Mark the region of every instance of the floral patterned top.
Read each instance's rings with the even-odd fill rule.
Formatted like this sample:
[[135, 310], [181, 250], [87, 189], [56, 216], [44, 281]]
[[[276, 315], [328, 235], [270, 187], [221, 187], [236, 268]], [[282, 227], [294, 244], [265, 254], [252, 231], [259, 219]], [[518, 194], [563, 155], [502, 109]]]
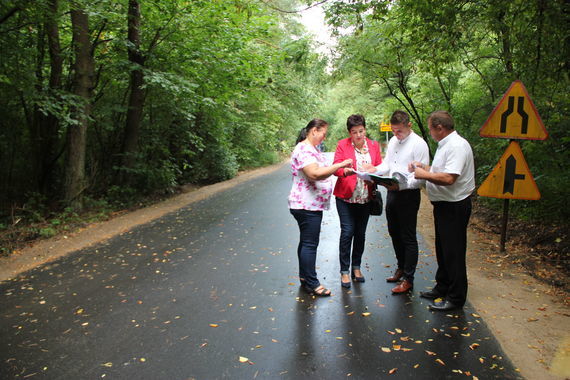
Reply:
[[[362, 178], [357, 178], [356, 186], [354, 191], [352, 197], [346, 201], [350, 203], [355, 203], [364, 204], [369, 201], [369, 194], [368, 187]], [[372, 161], [369, 152], [368, 145], [366, 140], [364, 140], [364, 144], [360, 150], [353, 143], [352, 145], [355, 151], [356, 163], [356, 167], [358, 171], [363, 171], [363, 164], [371, 164]]]
[[291, 156], [291, 165], [293, 181], [292, 187], [288, 199], [289, 209], [301, 209], [313, 211], [321, 211], [329, 209], [333, 187], [333, 183], [330, 177], [324, 180], [314, 181], [307, 178], [301, 169], [316, 162], [320, 168], [326, 166], [326, 158], [324, 154], [311, 145], [301, 142], [295, 148]]

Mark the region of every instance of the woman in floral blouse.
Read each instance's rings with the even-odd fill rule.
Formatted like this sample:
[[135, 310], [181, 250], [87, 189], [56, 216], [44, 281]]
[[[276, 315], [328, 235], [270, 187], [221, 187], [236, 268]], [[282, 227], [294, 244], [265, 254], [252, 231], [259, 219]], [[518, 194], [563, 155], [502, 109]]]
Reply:
[[339, 256], [342, 287], [351, 288], [349, 273], [350, 267], [352, 280], [363, 283], [365, 279], [360, 268], [363, 253], [365, 246], [365, 234], [369, 217], [369, 202], [374, 185], [366, 182], [354, 175], [354, 170], [372, 172], [376, 172], [375, 166], [379, 165], [382, 161], [378, 142], [366, 138], [366, 124], [363, 115], [350, 115], [347, 120], [347, 129], [350, 137], [339, 141], [335, 152], [334, 163], [350, 159], [355, 163], [353, 168], [339, 168], [335, 173], [338, 179], [334, 189], [334, 193], [341, 226], [341, 232], [339, 244]]
[[293, 183], [288, 199], [289, 209], [299, 225], [300, 233], [300, 239], [297, 251], [299, 263], [299, 275], [301, 284], [308, 293], [318, 296], [330, 296], [331, 291], [320, 284], [316, 274], [315, 265], [323, 211], [329, 209], [332, 187], [331, 175], [337, 171], [352, 165], [352, 159], [347, 159], [327, 167], [325, 155], [316, 148], [325, 139], [329, 123], [319, 119], [312, 119], [305, 128], [305, 139], [297, 144], [291, 156]]

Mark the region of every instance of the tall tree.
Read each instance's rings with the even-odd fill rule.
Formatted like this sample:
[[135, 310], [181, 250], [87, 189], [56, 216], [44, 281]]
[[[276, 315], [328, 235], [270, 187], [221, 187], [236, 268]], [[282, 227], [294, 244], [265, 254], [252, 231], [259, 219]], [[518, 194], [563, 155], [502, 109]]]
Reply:
[[[41, 193], [50, 196], [54, 186], [54, 168], [58, 156], [57, 150], [59, 119], [53, 112], [46, 115], [42, 114], [39, 125], [39, 161], [37, 165], [39, 172], [39, 189]], [[61, 89], [63, 68], [63, 58], [59, 34], [59, 0], [48, 0], [48, 12], [45, 24], [45, 31], [47, 36], [50, 65], [50, 73], [48, 86], [48, 90], [53, 98], [58, 98], [58, 93]]]
[[83, 193], [86, 187], [85, 174], [86, 139], [91, 107], [90, 103], [93, 83], [94, 65], [89, 30], [89, 17], [84, 9], [79, 8], [75, 5], [71, 10], [71, 18], [74, 50], [75, 54], [73, 88], [73, 92], [77, 97], [77, 103], [73, 110], [74, 123], [69, 126], [67, 136], [67, 159], [65, 177], [65, 200], [67, 204], [75, 209], [81, 209], [83, 205]]
[[140, 25], [141, 21], [140, 5], [138, 0], [129, 0], [128, 9], [128, 59], [131, 65], [130, 80], [130, 91], [121, 154], [122, 152], [122, 166], [123, 170], [120, 177], [120, 182], [126, 182], [129, 177], [129, 171], [134, 165], [135, 159], [135, 155], [138, 149], [138, 144], [145, 99], [145, 92], [143, 88], [144, 80], [143, 70], [145, 59], [141, 49]]

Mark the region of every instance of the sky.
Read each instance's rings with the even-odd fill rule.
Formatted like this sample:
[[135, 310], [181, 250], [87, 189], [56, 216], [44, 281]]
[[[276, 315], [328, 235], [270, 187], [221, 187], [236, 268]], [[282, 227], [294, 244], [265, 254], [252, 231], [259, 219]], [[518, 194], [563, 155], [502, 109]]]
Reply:
[[319, 5], [301, 12], [301, 21], [308, 31], [314, 35], [317, 43], [317, 51], [322, 54], [329, 56], [331, 56], [331, 50], [335, 45], [336, 43], [334, 39], [331, 35], [330, 28], [326, 25], [322, 5]]

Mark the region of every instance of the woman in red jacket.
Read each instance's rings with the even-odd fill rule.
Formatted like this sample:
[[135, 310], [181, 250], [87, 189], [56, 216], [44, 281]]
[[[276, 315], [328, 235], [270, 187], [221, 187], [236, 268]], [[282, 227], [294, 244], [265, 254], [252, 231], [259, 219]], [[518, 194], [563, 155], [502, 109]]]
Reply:
[[368, 183], [354, 175], [355, 170], [374, 173], [376, 170], [375, 166], [379, 165], [382, 161], [378, 142], [366, 138], [366, 124], [363, 115], [350, 115], [347, 120], [347, 128], [350, 137], [339, 141], [335, 152], [334, 163], [338, 163], [351, 158], [353, 162], [353, 168], [345, 168], [339, 169], [334, 173], [338, 178], [333, 193], [336, 198], [336, 205], [339, 216], [341, 228], [339, 247], [339, 256], [342, 287], [350, 288], [351, 282], [349, 275], [349, 268], [352, 279], [357, 282], [366, 281], [360, 269], [361, 261], [365, 246], [365, 234], [369, 217], [369, 203], [374, 184]]

